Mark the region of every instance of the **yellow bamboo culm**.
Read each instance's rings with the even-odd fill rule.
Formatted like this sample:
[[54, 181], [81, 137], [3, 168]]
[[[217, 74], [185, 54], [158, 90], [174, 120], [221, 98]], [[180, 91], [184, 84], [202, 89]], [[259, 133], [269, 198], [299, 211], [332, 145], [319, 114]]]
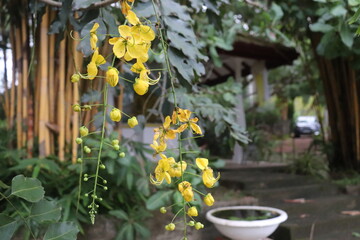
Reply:
[[65, 79], [65, 68], [66, 46], [66, 39], [65, 39], [60, 43], [59, 56], [59, 69], [58, 67], [59, 75], [59, 89], [58, 93], [57, 110], [57, 116], [59, 129], [58, 140], [58, 156], [60, 161], [64, 161], [65, 159], [65, 108], [66, 104], [65, 99], [65, 81], [68, 79]]
[[[22, 68], [22, 90], [21, 97], [22, 101], [21, 105], [22, 125], [22, 126], [26, 128], [28, 124], [28, 109], [27, 111], [28, 105], [28, 70], [29, 72], [28, 65], [28, 54], [27, 52], [28, 48], [27, 44], [28, 40], [28, 35], [27, 26], [28, 26], [26, 18], [22, 18], [21, 21], [21, 40]], [[27, 142], [27, 131], [22, 131], [21, 142], [22, 140], [21, 146], [26, 146], [27, 150], [27, 157], [31, 157], [31, 153], [29, 151], [33, 150], [32, 149], [28, 149]]]
[[39, 157], [47, 157], [50, 153], [50, 132], [46, 125], [49, 121], [48, 89], [48, 45], [49, 47], [48, 40], [48, 35], [47, 35], [49, 24], [49, 14], [47, 10], [42, 19], [40, 30], [40, 40], [41, 44], [40, 55], [40, 60], [38, 66], [40, 69], [40, 83], [39, 88], [40, 92], [39, 93], [40, 96], [39, 107]]
[[[22, 137], [22, 121], [23, 123], [22, 116], [22, 75], [21, 62], [22, 64], [21, 55], [22, 57], [21, 50], [21, 41], [15, 41], [16, 45], [15, 47], [16, 61], [15, 63], [16, 67], [16, 77], [17, 81], [16, 94], [16, 122], [17, 148], [20, 149], [23, 147], [22, 142], [23, 144]], [[18, 27], [16, 27], [15, 32], [15, 38], [17, 39], [21, 39], [21, 29]]]

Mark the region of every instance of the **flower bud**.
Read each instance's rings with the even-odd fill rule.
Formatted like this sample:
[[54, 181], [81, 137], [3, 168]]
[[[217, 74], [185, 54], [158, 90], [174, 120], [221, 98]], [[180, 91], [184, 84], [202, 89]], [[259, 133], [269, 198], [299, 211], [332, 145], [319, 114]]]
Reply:
[[84, 141], [80, 138], [76, 138], [75, 142], [78, 144], [80, 144]]
[[115, 145], [113, 146], [114, 150], [118, 151], [120, 148], [120, 146], [119, 145]]
[[120, 121], [122, 116], [121, 115], [121, 111], [119, 109], [115, 108], [114, 107], [110, 113], [110, 119], [113, 121], [118, 122]]
[[112, 67], [109, 67], [109, 68], [106, 73], [106, 80], [109, 84], [110, 86], [115, 87], [117, 85], [119, 77], [119, 72], [116, 68]]
[[85, 153], [91, 153], [91, 149], [89, 147], [85, 146], [84, 149]]
[[92, 107], [89, 105], [84, 105], [83, 108], [84, 111], [88, 111], [91, 110]]
[[128, 119], [128, 124], [130, 127], [131, 128], [132, 128], [138, 125], [138, 122], [136, 117], [133, 117]]
[[124, 158], [126, 156], [124, 152], [120, 152], [122, 153], [119, 153], [119, 157], [122, 158]]
[[74, 83], [79, 82], [80, 78], [80, 75], [78, 74], [73, 74], [71, 77], [71, 82]]
[[195, 225], [195, 229], [198, 230], [203, 228], [204, 226], [202, 223], [198, 222], [196, 222]]
[[204, 203], [209, 206], [212, 206], [213, 205], [215, 201], [212, 195], [210, 194], [212, 193], [208, 193], [204, 198]]
[[83, 137], [88, 135], [89, 131], [87, 127], [83, 126], [81, 128], [80, 126], [79, 132], [80, 130], [80, 135]]
[[195, 222], [193, 221], [189, 221], [188, 224], [190, 226], [194, 226], [195, 224]]
[[165, 229], [169, 231], [174, 231], [175, 229], [175, 224], [173, 223], [169, 223], [171, 224], [166, 225]]
[[73, 111], [76, 112], [81, 112], [81, 106], [78, 104], [74, 104], [73, 106], [72, 104]]
[[77, 161], [78, 163], [82, 163], [82, 159], [80, 158], [78, 158]]
[[197, 207], [192, 206], [194, 207], [190, 207], [187, 212], [188, 216], [192, 216], [190, 217], [194, 216], [194, 217], [198, 216], [198, 212], [196, 208]]
[[160, 210], [160, 212], [164, 214], [164, 213], [168, 212], [167, 211], [165, 207], [161, 207]]
[[119, 145], [119, 140], [115, 139], [113, 140], [112, 141], [112, 145], [114, 146], [115, 145]]
[[103, 164], [101, 164], [100, 167], [102, 169], [106, 169], [106, 166]]
[[148, 81], [137, 79], [136, 79], [134, 84], [133, 85], [134, 90], [138, 95], [142, 95], [146, 94], [147, 90], [148, 92], [149, 85]]

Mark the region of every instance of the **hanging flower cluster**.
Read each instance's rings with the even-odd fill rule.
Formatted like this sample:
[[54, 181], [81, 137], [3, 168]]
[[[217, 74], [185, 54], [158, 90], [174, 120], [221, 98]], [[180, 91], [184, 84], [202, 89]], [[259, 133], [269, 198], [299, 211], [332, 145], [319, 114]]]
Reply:
[[[177, 189], [183, 197], [182, 208], [178, 213], [182, 211], [190, 218], [190, 222], [184, 223], [190, 226], [194, 226], [197, 230], [203, 228], [203, 225], [199, 222], [195, 222], [193, 218], [197, 216], [198, 214], [197, 208], [190, 203], [195, 200], [194, 197], [194, 190], [204, 196], [203, 200], [206, 205], [211, 206], [213, 205], [215, 201], [211, 193], [204, 194], [193, 188], [190, 182], [185, 180], [187, 174], [193, 174], [186, 171], [188, 166], [192, 166], [196, 165], [202, 173], [202, 176], [198, 175], [202, 180], [203, 184], [211, 189], [220, 178], [220, 174], [215, 178], [212, 170], [209, 166], [208, 158], [195, 158], [195, 164], [188, 163], [182, 159], [181, 147], [179, 150], [179, 161], [177, 161], [172, 157], [167, 157], [164, 153], [167, 148], [167, 141], [178, 137], [178, 141], [181, 141], [181, 133], [188, 130], [195, 134], [201, 135], [202, 131], [198, 124], [198, 117], [191, 118], [192, 113], [190, 110], [184, 109], [176, 108], [171, 117], [167, 116], [163, 124], [158, 128], [154, 129], [154, 135], [153, 142], [150, 146], [155, 150], [154, 157], [159, 155], [160, 157], [154, 172], [154, 176], [150, 174], [150, 182], [155, 185], [161, 185], [165, 180], [167, 184], [171, 184], [174, 181], [177, 185]], [[175, 229], [174, 218], [171, 223], [165, 226], [165, 229], [171, 231]], [[162, 207], [159, 211], [166, 212], [166, 208]]]
[[[146, 94], [150, 85], [154, 85], [160, 80], [160, 76], [156, 79], [150, 78], [151, 72], [145, 65], [149, 57], [148, 52], [151, 46], [151, 43], [156, 37], [155, 33], [150, 26], [143, 23], [132, 10], [128, 2], [134, 3], [134, 0], [120, 0], [122, 11], [126, 18], [126, 23], [122, 25], [118, 26], [118, 36], [113, 36], [108, 40], [108, 44], [112, 45], [113, 60], [112, 65], [108, 67], [104, 76], [99, 75], [99, 66], [106, 64], [106, 59], [100, 52], [99, 48], [97, 31], [100, 26], [99, 23], [94, 23], [89, 33], [89, 44], [92, 51], [91, 59], [86, 68], [87, 70], [86, 74], [76, 73], [71, 77], [71, 82], [78, 83], [81, 79], [90, 80], [94, 80], [95, 78], [104, 79], [103, 84], [103, 103], [99, 104], [81, 105], [76, 103], [72, 107], [75, 112], [81, 112], [90, 110], [94, 106], [99, 106], [103, 107], [103, 121], [101, 131], [94, 132], [90, 132], [86, 126], [82, 126], [79, 130], [80, 136], [76, 139], [76, 143], [80, 145], [82, 150], [78, 159], [78, 163], [83, 163], [83, 160], [90, 159], [97, 159], [97, 166], [95, 174], [90, 175], [86, 174], [82, 175], [84, 182], [94, 178], [94, 188], [89, 192], [84, 195], [87, 197], [92, 197], [92, 201], [88, 207], [92, 223], [94, 221], [99, 205], [96, 203], [102, 200], [98, 195], [98, 189], [101, 188], [106, 191], [106, 180], [101, 177], [98, 170], [106, 168], [101, 159], [101, 154], [104, 145], [110, 146], [116, 151], [121, 151], [119, 140], [115, 139], [111, 140], [105, 139], [105, 130], [106, 116], [108, 112], [111, 120], [115, 122], [121, 122], [123, 115], [128, 117], [127, 124], [132, 128], [138, 125], [138, 121], [136, 117], [132, 117], [115, 107], [107, 104], [107, 91], [108, 87], [116, 87], [121, 79], [120, 71], [115, 66], [116, 59], [132, 65], [131, 69], [137, 76], [133, 84], [133, 88], [136, 93], [140, 95]], [[91, 134], [97, 134], [101, 134], [100, 146], [95, 148], [86, 145], [86, 137]], [[170, 176], [179, 176], [179, 173], [174, 170]], [[120, 152], [119, 157], [125, 157], [125, 152]], [[92, 157], [93, 154], [97, 154], [96, 158]]]

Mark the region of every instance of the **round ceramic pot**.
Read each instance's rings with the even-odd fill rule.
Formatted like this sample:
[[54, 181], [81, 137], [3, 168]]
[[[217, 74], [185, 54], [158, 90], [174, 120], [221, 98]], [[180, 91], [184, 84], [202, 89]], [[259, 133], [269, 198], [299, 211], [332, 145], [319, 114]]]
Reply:
[[[206, 217], [209, 221], [213, 223], [220, 233], [229, 238], [235, 240], [260, 240], [264, 239], [270, 235], [276, 230], [280, 223], [286, 221], [288, 217], [286, 213], [279, 209], [269, 207], [255, 206], [230, 206], [228, 207], [224, 207], [213, 209], [207, 212]], [[227, 219], [216, 216], [217, 215], [221, 215], [221, 212], [228, 211], [230, 210], [242, 210], [257, 211], [268, 212], [274, 215], [273, 217], [267, 219], [259, 220], [239, 220]]]

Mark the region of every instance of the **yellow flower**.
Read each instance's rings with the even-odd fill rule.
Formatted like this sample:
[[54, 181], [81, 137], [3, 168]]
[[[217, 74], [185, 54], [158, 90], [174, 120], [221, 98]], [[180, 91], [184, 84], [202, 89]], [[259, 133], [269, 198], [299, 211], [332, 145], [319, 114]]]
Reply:
[[190, 126], [191, 129], [197, 134], [202, 134], [202, 130], [201, 129], [196, 123], [198, 122], [198, 118], [197, 117], [190, 119], [192, 113], [191, 111], [186, 109], [187, 110], [181, 109], [179, 108], [177, 111], [177, 116], [179, 121], [184, 123], [177, 129], [178, 132], [182, 132]]
[[149, 82], [147, 81], [142, 80], [138, 78], [136, 78], [135, 81], [134, 85], [133, 83], [133, 88], [135, 92], [139, 95], [143, 95], [147, 93], [149, 86]]
[[73, 111], [76, 112], [81, 112], [81, 106], [78, 104], [74, 104], [73, 106], [72, 104]]
[[106, 73], [106, 80], [109, 84], [110, 86], [115, 87], [117, 85], [119, 77], [119, 72], [116, 68], [112, 67], [109, 67], [109, 68]]
[[193, 200], [194, 194], [191, 185], [188, 181], [184, 181], [178, 184], [178, 189], [179, 191], [182, 195], [185, 200], [185, 201], [189, 202]]
[[121, 115], [121, 111], [119, 109], [115, 108], [114, 107], [110, 113], [110, 119], [113, 121], [118, 122], [120, 121], [122, 116]]
[[99, 54], [98, 49], [97, 47], [93, 54], [91, 61], [87, 66], [87, 69], [88, 79], [92, 80], [93, 79], [97, 76], [98, 71], [97, 66], [101, 65], [106, 63], [106, 62], [105, 58], [101, 55]]
[[169, 160], [170, 168], [169, 173], [171, 177], [181, 177], [184, 172], [185, 171], [187, 167], [187, 163], [184, 161], [177, 162], [173, 159], [175, 158], [169, 158]]
[[79, 131], [81, 136], [83, 137], [88, 135], [89, 131], [87, 127], [83, 126], [81, 127], [80, 127]]
[[71, 77], [71, 82], [74, 83], [79, 82], [80, 78], [80, 75], [78, 74], [73, 74]]
[[188, 216], [193, 217], [194, 217], [198, 216], [198, 212], [196, 208], [197, 207], [192, 206], [194, 207], [190, 207], [187, 212]]
[[138, 61], [134, 64], [133, 64], [130, 70], [135, 73], [139, 73], [138, 74], [142, 71], [147, 69], [146, 68], [142, 62], [140, 61]]
[[154, 143], [149, 145], [155, 150], [156, 154], [160, 153], [166, 150], [167, 146], [165, 142], [160, 143], [160, 145], [157, 141], [153, 141], [153, 142]]
[[118, 28], [119, 34], [120, 32], [120, 37], [116, 37], [109, 39], [109, 44], [114, 45], [113, 50], [113, 52], [117, 58], [120, 58], [124, 57], [126, 53], [132, 58], [139, 58], [146, 57], [148, 49], [147, 50], [146, 44], [142, 44], [140, 40], [140, 36], [138, 34], [132, 33], [131, 29], [129, 26], [125, 25], [120, 25]]
[[99, 25], [98, 23], [94, 23], [94, 24], [91, 30], [90, 31], [90, 45], [92, 50], [95, 50], [97, 46], [97, 44], [98, 38], [96, 34], [96, 30], [98, 29]]
[[204, 198], [204, 202], [207, 206], [211, 206], [213, 205], [215, 201], [211, 193], [208, 193]]
[[220, 172], [217, 177], [218, 178], [214, 178], [212, 169], [208, 167], [208, 159], [204, 158], [196, 158], [196, 165], [203, 171], [202, 178], [204, 185], [209, 188], [213, 187], [215, 183], [219, 180], [220, 176]]
[[140, 20], [139, 19], [135, 13], [133, 11], [129, 10], [127, 15], [126, 18], [129, 22], [130, 24], [135, 25], [141, 24]]
[[122, 14], [127, 15], [129, 10], [131, 9], [131, 7], [127, 2], [126, 0], [120, 0], [120, 2]]
[[162, 184], [164, 178], [169, 185], [171, 182], [171, 177], [168, 172], [170, 168], [170, 165], [168, 160], [165, 155], [161, 154], [161, 158], [158, 162], [158, 164], [156, 168], [155, 169], [155, 176], [156, 180], [154, 179], [152, 175], [150, 175], [150, 182], [153, 184], [158, 185]]
[[138, 122], [136, 117], [133, 117], [128, 119], [128, 125], [131, 127], [129, 128], [133, 128], [138, 125]]

